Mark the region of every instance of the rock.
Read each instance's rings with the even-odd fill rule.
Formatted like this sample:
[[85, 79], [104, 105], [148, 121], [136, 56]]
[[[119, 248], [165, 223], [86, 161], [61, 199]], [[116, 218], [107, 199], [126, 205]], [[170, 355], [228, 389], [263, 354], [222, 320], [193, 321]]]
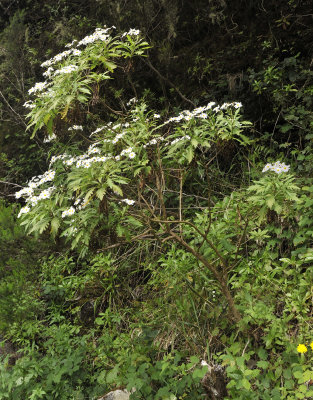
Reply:
[[130, 396], [130, 392], [129, 392], [126, 390], [114, 390], [116, 391], [112, 391], [104, 396], [100, 398], [97, 399], [99, 400], [129, 400]]
[[223, 400], [227, 396], [226, 381], [223, 367], [217, 364], [208, 365], [208, 372], [202, 380], [202, 385], [206, 391], [208, 400]]
[[6, 340], [1, 336], [0, 337], [0, 357], [5, 357], [9, 355], [8, 364], [9, 366], [13, 366], [18, 358], [20, 358], [22, 355], [18, 353], [16, 353], [14, 348], [13, 344], [8, 341], [4, 341]]

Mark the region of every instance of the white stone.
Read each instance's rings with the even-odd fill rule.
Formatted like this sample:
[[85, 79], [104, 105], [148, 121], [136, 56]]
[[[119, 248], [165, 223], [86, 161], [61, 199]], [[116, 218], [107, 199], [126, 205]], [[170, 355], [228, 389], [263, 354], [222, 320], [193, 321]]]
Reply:
[[105, 397], [98, 398], [98, 400], [129, 400], [130, 396], [130, 392], [129, 392], [126, 390], [114, 390], [116, 391], [112, 391], [104, 396]]

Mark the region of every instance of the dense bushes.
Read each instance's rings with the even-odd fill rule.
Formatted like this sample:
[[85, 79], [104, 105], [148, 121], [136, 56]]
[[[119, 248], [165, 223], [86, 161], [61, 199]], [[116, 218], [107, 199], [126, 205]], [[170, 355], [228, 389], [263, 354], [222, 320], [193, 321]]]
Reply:
[[[312, 397], [312, 322], [312, 195], [311, 158], [312, 148], [311, 99], [312, 74], [308, 65], [308, 55], [293, 35], [305, 18], [305, 5], [290, 1], [279, 11], [292, 13], [278, 16], [275, 7], [271, 8], [270, 33], [262, 32], [255, 41], [241, 39], [236, 49], [242, 55], [247, 48], [253, 62], [248, 69], [245, 58], [230, 64], [227, 73], [221, 63], [233, 57], [229, 44], [223, 55], [216, 49], [208, 55], [192, 48], [187, 72], [191, 78], [185, 88], [191, 100], [183, 95], [179, 65], [174, 80], [168, 79], [173, 68], [172, 55], [188, 46], [181, 36], [175, 42], [179, 10], [175, 5], [162, 7], [170, 12], [166, 21], [168, 42], [156, 42], [148, 61], [142, 57], [149, 47], [137, 29], [129, 29], [123, 34], [116, 34], [115, 28], [98, 28], [93, 34], [73, 43], [68, 30], [76, 15], [67, 14], [73, 5], [63, 10], [70, 22], [59, 38], [59, 44], [70, 38], [70, 43], [58, 57], [43, 49], [52, 58], [46, 62], [45, 81], [28, 89], [33, 99], [27, 100], [29, 129], [41, 147], [28, 167], [34, 175], [15, 196], [23, 206], [2, 203], [0, 211], [0, 336], [11, 342], [11, 354], [1, 356], [0, 395], [5, 399], [71, 399], [96, 398], [115, 388], [127, 387], [133, 399], [190, 399], [211, 398], [217, 389], [225, 399], [303, 399]], [[241, 38], [238, 26], [228, 30], [232, 17], [224, 2], [211, 2], [210, 15], [197, 9], [199, 24], [193, 35], [198, 35], [204, 20], [214, 22], [219, 40]], [[6, 49], [14, 49], [27, 30], [22, 14], [14, 18], [3, 34]], [[1, 160], [6, 182], [28, 172], [8, 158], [10, 151], [6, 140]], [[164, 66], [169, 75], [165, 76], [153, 66], [156, 59], [169, 60]], [[143, 65], [158, 76], [163, 87], [156, 89]], [[158, 4], [146, 1], [141, 13], [153, 15]], [[202, 90], [207, 83], [217, 99], [228, 99], [218, 105]], [[28, 49], [34, 56], [27, 65], [39, 67], [36, 51]], [[191, 12], [183, 29], [191, 36]], [[192, 109], [182, 111], [181, 102], [197, 104]], [[6, 60], [0, 72], [13, 71]], [[83, 19], [79, 29], [87, 30], [89, 20]], [[20, 32], [11, 48], [12, 32]], [[242, 23], [256, 5], [250, 4]], [[306, 40], [311, 30], [302, 24]], [[58, 11], [48, 4], [47, 9], [56, 16]], [[240, 96], [243, 104], [229, 98]], [[130, 16], [137, 7], [129, 5]], [[295, 11], [299, 18], [291, 23]], [[131, 93], [144, 95], [134, 99]], [[260, 7], [257, 18], [264, 16]], [[293, 38], [289, 45], [287, 31]]]

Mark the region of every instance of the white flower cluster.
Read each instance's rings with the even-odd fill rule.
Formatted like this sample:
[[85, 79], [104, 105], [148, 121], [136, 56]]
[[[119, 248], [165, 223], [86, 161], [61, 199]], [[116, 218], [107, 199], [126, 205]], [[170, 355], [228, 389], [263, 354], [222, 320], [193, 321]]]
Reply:
[[122, 38], [128, 35], [131, 36], [138, 36], [140, 34], [140, 30], [135, 29], [130, 29], [128, 32], [124, 32], [121, 36]]
[[55, 187], [53, 186], [46, 189], [42, 190], [38, 196], [32, 195], [27, 199], [27, 203], [32, 205], [33, 206], [37, 205], [38, 201], [50, 198], [51, 196], [51, 195], [55, 189]]
[[[75, 49], [70, 49], [58, 54], [57, 55], [41, 64], [41, 67], [49, 67], [43, 74], [43, 76], [47, 77], [51, 77], [54, 70], [52, 66], [53, 65], [61, 61], [66, 58], [70, 55], [77, 56], [81, 55], [81, 50]], [[53, 74], [57, 76], [57, 71]], [[70, 73], [68, 72], [63, 72], [66, 73]]]
[[44, 81], [46, 82], [37, 82], [33, 87], [28, 90], [29, 95], [30, 94], [38, 92], [40, 92], [47, 87], [48, 83], [48, 82]]
[[237, 109], [242, 107], [242, 103], [240, 102], [234, 102], [230, 103], [225, 103], [221, 106], [220, 107], [221, 111], [222, 110], [226, 109], [230, 107], [235, 107], [233, 108]]
[[52, 75], [54, 70], [53, 67], [49, 67], [43, 74], [43, 76], [50, 78]]
[[120, 139], [125, 135], [125, 132], [121, 133], [120, 133], [116, 135], [114, 139], [113, 138], [111, 142], [114, 144], [116, 144], [119, 140]]
[[95, 134], [96, 134], [100, 132], [107, 127], [105, 126], [101, 126], [103, 127], [99, 127], [94, 131], [90, 134], [90, 137]]
[[17, 217], [18, 218], [20, 218], [21, 215], [24, 214], [28, 213], [30, 211], [30, 207], [26, 205], [27, 206], [25, 206], [21, 208], [19, 213]]
[[55, 163], [57, 160], [61, 159], [61, 160], [66, 158], [71, 156], [65, 153], [57, 156], [52, 156], [50, 162], [49, 166], [51, 167], [51, 165]]
[[120, 156], [122, 156], [126, 155], [131, 159], [135, 158], [136, 157], [136, 153], [133, 151], [132, 147], [130, 147], [128, 148], [123, 150], [120, 154]]
[[264, 167], [262, 171], [263, 173], [270, 170], [271, 171], [275, 172], [276, 174], [280, 174], [283, 172], [288, 172], [290, 168], [290, 166], [285, 164], [286, 163], [280, 163], [280, 161], [277, 161], [273, 164], [267, 163]]
[[189, 140], [192, 138], [188, 135], [184, 135], [184, 136], [177, 138], [170, 143], [170, 145], [173, 145], [181, 141], [185, 140]]
[[78, 66], [74, 65], [69, 65], [64, 67], [60, 69], [59, 69], [54, 72], [54, 76], [62, 74], [68, 74], [78, 70]]
[[74, 207], [73, 206], [68, 209], [62, 212], [62, 218], [64, 218], [68, 216], [72, 216], [75, 212], [76, 211]]
[[128, 106], [132, 106], [130, 105], [137, 103], [138, 101], [136, 97], [132, 98], [131, 98], [126, 105]]
[[52, 58], [48, 60], [47, 60], [41, 64], [41, 67], [49, 67], [54, 64], [59, 62], [63, 59], [67, 57], [71, 54], [72, 50], [67, 50], [63, 52], [58, 54]]
[[34, 190], [33, 188], [29, 186], [29, 187], [23, 189], [15, 194], [16, 198], [18, 198], [22, 196], [26, 197], [28, 196], [27, 200], [26, 198], [27, 203], [20, 211], [18, 215], [18, 219], [22, 214], [27, 214], [30, 210], [30, 206], [34, 206], [37, 205], [38, 201], [50, 198], [52, 193], [55, 189], [55, 187], [53, 186], [46, 189], [42, 190], [38, 196], [34, 196]]
[[123, 202], [124, 202], [128, 205], [132, 205], [136, 202], [133, 200], [128, 199], [124, 199], [120, 201]]
[[209, 102], [206, 106], [198, 107], [193, 110], [194, 111], [185, 110], [180, 113], [177, 117], [172, 117], [163, 124], [167, 124], [173, 122], [179, 122], [183, 120], [188, 121], [189, 121], [194, 118], [198, 118], [205, 119], [209, 116], [208, 115], [206, 111], [211, 110], [216, 113], [227, 109], [233, 107], [237, 109], [238, 108], [242, 107], [242, 104], [238, 102], [229, 103], [225, 103], [221, 106], [216, 105], [213, 109], [213, 106], [217, 103], [213, 102]]
[[162, 137], [157, 137], [152, 139], [144, 145], [143, 144], [143, 148], [145, 148], [152, 145], [156, 145], [158, 142], [166, 140]]
[[72, 55], [77, 56], [81, 55], [82, 51], [77, 49], [73, 49], [72, 51]]
[[44, 139], [43, 143], [44, 141], [44, 143], [48, 143], [52, 141], [53, 140], [57, 139], [57, 137], [53, 132], [51, 135]]
[[100, 149], [96, 147], [91, 147], [93, 148], [89, 148], [88, 151], [88, 155], [93, 154], [97, 154], [101, 153], [101, 150]]
[[[91, 145], [90, 145], [86, 153], [77, 157], [64, 154], [57, 156], [53, 156], [50, 161], [50, 166], [58, 160], [63, 160], [63, 164], [66, 166], [70, 166], [75, 164], [76, 168], [89, 168], [93, 163], [100, 162], [106, 162], [109, 160], [113, 160], [119, 161], [123, 155], [130, 159], [134, 159], [136, 157], [136, 153], [133, 151], [132, 147], [122, 150], [120, 154], [114, 157], [111, 154], [101, 155], [101, 149], [97, 146], [102, 142], [97, 142]], [[101, 141], [104, 142], [116, 143], [116, 139], [111, 140], [109, 139], [105, 139]], [[125, 134], [123, 133], [115, 135], [119, 139]], [[99, 156], [89, 157], [93, 154], [99, 154]]]
[[[78, 168], [82, 167], [83, 168], [90, 168], [91, 165], [96, 162], [105, 162], [112, 157], [103, 156], [99, 157], [94, 157], [87, 159], [76, 160], [76, 167]], [[71, 159], [70, 161], [72, 161]]]
[[36, 107], [36, 105], [30, 100], [28, 101], [27, 101], [22, 105], [26, 108], [30, 108], [31, 109]]
[[74, 45], [77, 41], [75, 38], [72, 42], [65, 45], [66, 48], [70, 48], [74, 46]]
[[68, 128], [69, 131], [76, 130], [83, 130], [83, 127], [80, 125], [73, 125], [72, 127]]
[[84, 199], [84, 200], [79, 198], [75, 201], [74, 205], [77, 206], [77, 210], [81, 210], [85, 208], [88, 205], [89, 201]]
[[55, 92], [52, 88], [48, 88], [45, 92], [41, 93], [41, 96], [46, 96], [51, 98], [55, 96]]
[[41, 191], [40, 195], [38, 197], [39, 200], [46, 199], [50, 198], [52, 193], [55, 189], [55, 187], [53, 186], [51, 187], [50, 187]]
[[[67, 237], [69, 236], [73, 236], [76, 232], [77, 234], [78, 230], [77, 227], [75, 227], [71, 226], [67, 231], [63, 233], [63, 236]], [[71, 220], [71, 222], [74, 222], [74, 220]]]
[[48, 170], [42, 175], [37, 176], [32, 178], [29, 182], [27, 187], [15, 193], [15, 198], [18, 199], [22, 197], [23, 196], [30, 196], [33, 194], [33, 190], [43, 184], [54, 179], [55, 175], [55, 171], [53, 170]]
[[93, 43], [96, 41], [100, 40], [101, 41], [107, 41], [110, 37], [110, 35], [108, 33], [109, 30], [113, 28], [113, 27], [109, 28], [97, 28], [93, 34], [87, 36], [78, 42], [77, 47], [79, 46], [86, 45]]

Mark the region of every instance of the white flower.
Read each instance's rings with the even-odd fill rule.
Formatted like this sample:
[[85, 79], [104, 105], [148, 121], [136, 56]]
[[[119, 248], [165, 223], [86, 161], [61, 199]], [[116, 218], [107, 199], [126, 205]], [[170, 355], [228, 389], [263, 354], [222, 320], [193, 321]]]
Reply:
[[46, 88], [48, 83], [46, 81], [44, 82], [37, 82], [33, 87], [28, 90], [29, 95], [30, 94], [42, 91], [45, 87]]
[[49, 67], [43, 74], [43, 76], [47, 77], [51, 77], [52, 76], [52, 72], [54, 71], [53, 67]]
[[282, 168], [278, 167], [277, 166], [274, 170], [274, 172], [277, 172], [275, 173], [280, 174], [282, 172]]
[[46, 138], [45, 138], [43, 142], [46, 143], [48, 143], [57, 138], [57, 137], [53, 132], [52, 135], [51, 135]]
[[160, 116], [159, 114], [154, 114], [153, 117], [157, 119], [161, 117]]
[[138, 101], [136, 97], [132, 98], [128, 101], [127, 106], [129, 106], [133, 104], [137, 103], [137, 101]]
[[55, 71], [54, 74], [54, 76], [61, 74], [68, 74], [78, 70], [78, 66], [74, 65], [69, 65], [67, 66], [66, 66], [60, 69]]
[[271, 163], [270, 165], [269, 163], [265, 165], [262, 171], [263, 172], [265, 172], [269, 170], [270, 168], [271, 170]]
[[280, 162], [281, 161], [277, 161], [273, 164], [267, 163], [264, 167], [262, 171], [263, 172], [270, 170], [276, 173], [276, 174], [280, 174], [283, 172], [288, 172], [290, 168], [290, 166]]
[[211, 109], [216, 103], [214, 102], [209, 102], [205, 108], [207, 110]]
[[74, 207], [70, 207], [70, 208], [62, 212], [62, 218], [66, 218], [65, 217], [73, 215], [75, 213], [75, 209]]
[[77, 49], [73, 49], [72, 53], [74, 56], [78, 56], [81, 55], [82, 51], [81, 51]]
[[110, 39], [110, 35], [107, 34], [107, 32], [112, 28], [104, 28], [106, 29], [100, 28], [96, 28], [95, 32], [93, 34], [89, 35], [84, 38], [79, 42], [78, 41], [77, 47], [83, 45], [85, 45], [93, 43], [98, 40], [104, 41], [108, 41]]
[[131, 28], [128, 32], [124, 32], [121, 36], [122, 38], [128, 35], [131, 36], [138, 36], [140, 34], [140, 30], [132, 29]]
[[24, 194], [29, 195], [27, 196], [31, 196], [33, 193], [33, 188], [29, 187], [28, 187], [24, 189]]
[[227, 109], [230, 105], [230, 103], [225, 103], [219, 108], [222, 110]]
[[32, 206], [36, 206], [39, 200], [40, 200], [39, 197], [40, 196], [33, 196], [29, 198], [29, 202], [30, 202]]
[[27, 101], [22, 105], [26, 108], [30, 108], [31, 109], [36, 107], [36, 105], [30, 100], [28, 101]]
[[200, 118], [205, 119], [209, 116], [205, 113], [202, 113], [197, 116]]
[[18, 217], [19, 219], [21, 215], [24, 214], [28, 213], [30, 211], [30, 207], [29, 206], [25, 206], [21, 208], [19, 214], [18, 213]]
[[134, 152], [130, 152], [128, 155], [128, 156], [130, 159], [134, 159], [136, 155]]
[[68, 128], [69, 131], [74, 130], [83, 130], [83, 127], [80, 125], [73, 125], [72, 127]]
[[125, 204], [129, 205], [132, 205], [136, 202], [133, 200], [128, 199], [124, 199], [120, 201], [127, 203]]
[[99, 148], [93, 147], [94, 148], [89, 148], [88, 153], [89, 154], [97, 154], [101, 152]]
[[69, 48], [73, 46], [77, 41], [76, 39], [74, 40], [70, 43], [66, 44], [65, 47]]
[[92, 135], [97, 133], [101, 131], [106, 127], [104, 126], [98, 128], [89, 135], [92, 136]]
[[46, 199], [50, 197], [51, 195], [51, 190], [47, 189], [45, 190], [44, 190], [40, 193], [39, 198], [40, 199]]
[[128, 148], [123, 150], [120, 155], [123, 156], [124, 154], [128, 154], [132, 152], [133, 151], [131, 147]]
[[70, 166], [76, 161], [75, 158], [70, 158], [70, 159], [63, 161], [63, 165], [64, 164], [68, 166]]

